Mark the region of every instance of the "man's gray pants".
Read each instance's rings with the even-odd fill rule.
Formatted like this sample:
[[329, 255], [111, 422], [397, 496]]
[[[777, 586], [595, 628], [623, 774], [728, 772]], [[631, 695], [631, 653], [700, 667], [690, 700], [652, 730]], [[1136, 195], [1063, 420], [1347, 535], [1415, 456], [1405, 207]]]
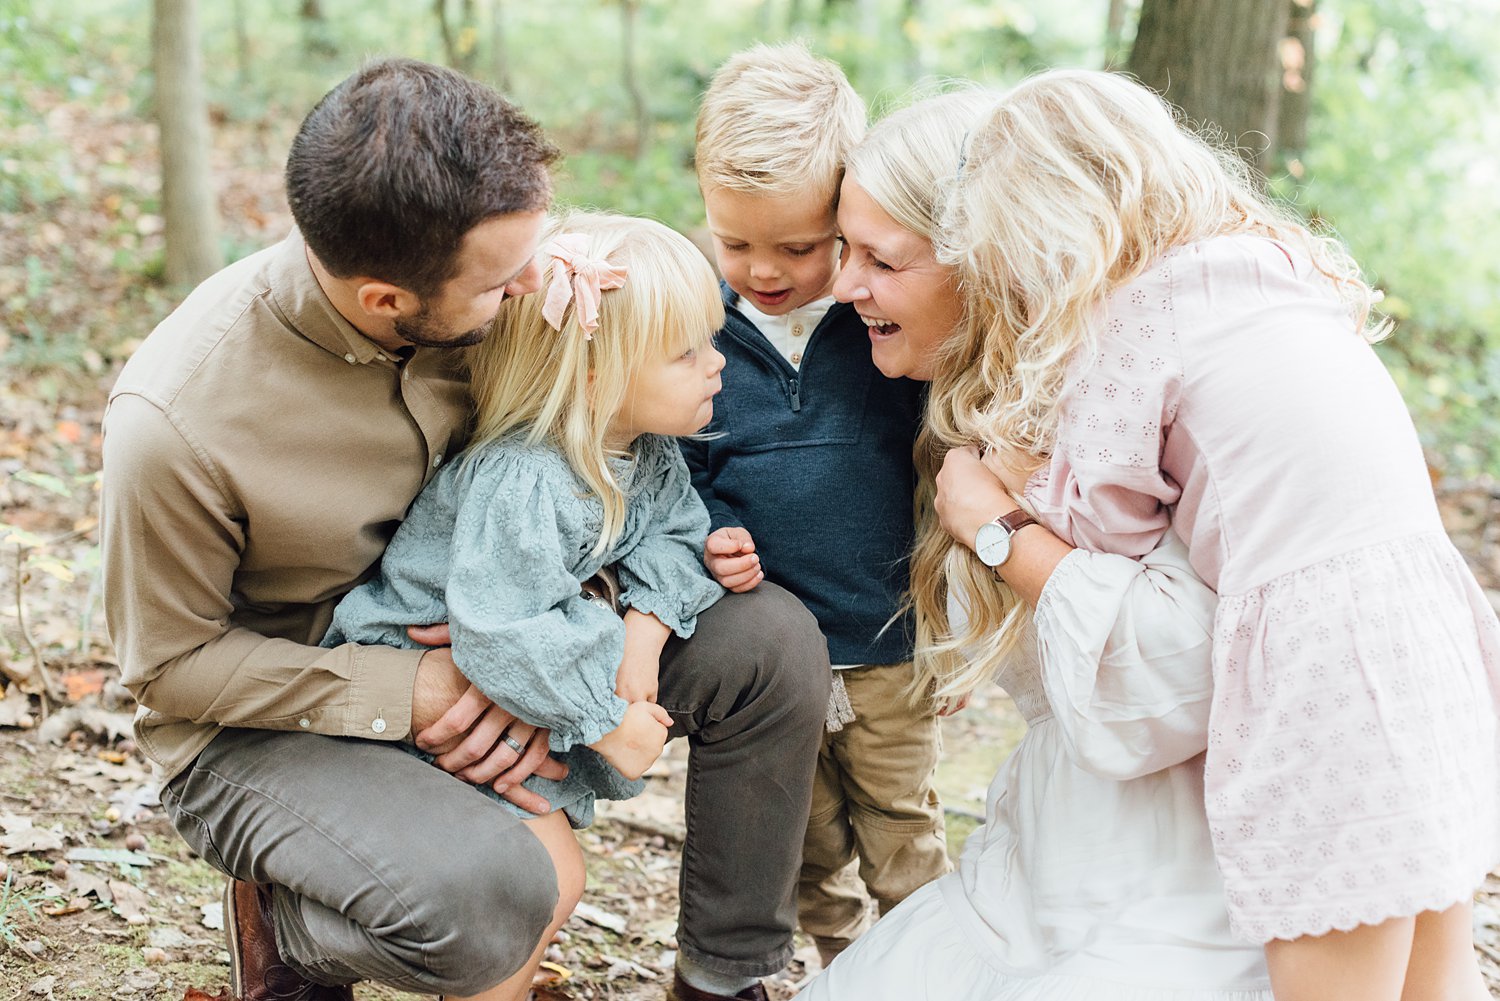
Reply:
[[[472, 994], [495, 985], [521, 968], [550, 922], [558, 894], [550, 858], [522, 821], [468, 785], [388, 743], [274, 731], [226, 729], [161, 794], [166, 811], [185, 840], [212, 865], [234, 878], [270, 884], [278, 944], [283, 960], [317, 983], [332, 984], [371, 980], [418, 993]], [[670, 639], [662, 656], [659, 701], [673, 717], [672, 735], [690, 740], [684, 843], [680, 876], [679, 949], [693, 960], [726, 973], [761, 977], [787, 965], [796, 918], [795, 885], [830, 681], [826, 645], [809, 613], [789, 594], [765, 582], [751, 593], [729, 594], [701, 615], [692, 640]]]

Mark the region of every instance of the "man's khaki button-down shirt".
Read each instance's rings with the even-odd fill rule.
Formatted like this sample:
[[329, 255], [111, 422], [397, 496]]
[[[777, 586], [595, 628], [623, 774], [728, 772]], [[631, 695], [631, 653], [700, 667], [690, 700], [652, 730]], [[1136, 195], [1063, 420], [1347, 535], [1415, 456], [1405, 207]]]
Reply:
[[311, 271], [300, 234], [229, 267], [204, 283], [148, 337], [125, 367], [111, 395], [105, 419], [103, 513], [105, 608], [125, 683], [141, 704], [136, 721], [137, 744], [171, 776], [187, 766], [224, 725], [395, 740], [409, 735], [412, 691], [420, 651], [358, 646], [318, 647], [339, 597], [369, 576], [413, 498], [443, 462], [462, 447], [468, 407], [467, 383], [456, 352], [414, 349], [392, 354], [365, 338], [334, 309]]

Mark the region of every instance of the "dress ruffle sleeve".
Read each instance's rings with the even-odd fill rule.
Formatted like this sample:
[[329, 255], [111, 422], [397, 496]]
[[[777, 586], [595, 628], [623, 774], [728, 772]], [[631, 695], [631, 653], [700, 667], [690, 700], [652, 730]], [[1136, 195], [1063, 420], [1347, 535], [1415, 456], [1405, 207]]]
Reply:
[[1175, 765], [1205, 751], [1213, 688], [1211, 664], [1213, 626], [1218, 598], [1189, 566], [1186, 546], [1169, 530], [1161, 546], [1140, 559], [1075, 550], [1058, 565], [1042, 592], [1035, 618], [1042, 683], [1069, 755], [1079, 767], [1108, 779], [1125, 781]]
[[495, 452], [475, 458], [471, 481], [457, 510], [450, 555], [451, 569], [446, 590], [454, 657], [460, 671], [497, 704], [530, 724], [550, 728], [553, 752], [594, 743], [621, 723], [627, 703], [613, 692], [624, 647], [624, 623], [612, 611], [581, 597], [578, 579], [567, 571], [572, 554], [563, 552], [564, 541], [586, 537], [586, 532], [565, 522], [582, 508], [571, 502], [574, 487], [561, 464], [544, 462], [525, 452]]
[[1169, 267], [1163, 265], [1113, 294], [1101, 315], [1105, 317], [1097, 351], [1076, 359], [1057, 409], [1070, 424], [1058, 430], [1058, 445], [1049, 461], [1032, 476], [1026, 487], [1026, 499], [1041, 521], [1064, 541], [1083, 549], [1140, 557], [1156, 548], [1170, 524], [1169, 506], [1178, 500], [1181, 488], [1160, 470], [1160, 459], [1175, 416], [1182, 385], [1183, 367], [1177, 341]]
[[724, 590], [708, 576], [701, 559], [709, 526], [709, 514], [693, 486], [687, 464], [672, 440], [654, 437], [643, 441], [638, 475], [649, 479], [638, 486], [643, 495], [654, 498], [640, 541], [617, 559], [616, 566], [622, 589], [621, 604], [654, 615], [683, 639], [692, 635], [698, 615], [722, 596]]

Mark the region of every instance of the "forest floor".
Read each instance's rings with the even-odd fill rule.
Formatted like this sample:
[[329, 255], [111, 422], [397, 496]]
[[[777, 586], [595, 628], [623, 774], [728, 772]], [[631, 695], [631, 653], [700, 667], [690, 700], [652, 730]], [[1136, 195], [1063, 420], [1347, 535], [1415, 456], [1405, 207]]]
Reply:
[[[41, 90], [23, 95], [46, 127], [0, 135], [0, 147], [25, 160], [0, 158], [0, 413], [0, 685], [0, 932], [0, 1000], [179, 999], [189, 985], [214, 993], [228, 981], [218, 874], [189, 853], [161, 816], [149, 768], [129, 739], [130, 696], [122, 691], [99, 611], [96, 506], [102, 401], [122, 361], [175, 300], [158, 283], [161, 220], [141, 200], [155, 186], [154, 135], [122, 97], [82, 100]], [[586, 903], [548, 957], [563, 990], [577, 999], [660, 999], [672, 965], [685, 748], [680, 741], [653, 771], [647, 794], [627, 803], [606, 805], [600, 822], [580, 835], [591, 870]], [[230, 243], [240, 253], [279, 240], [289, 225], [273, 150], [285, 149], [284, 126], [217, 122], [214, 169]], [[997, 691], [945, 723], [945, 753], [939, 776], [954, 854], [978, 821], [989, 780], [1024, 730], [1007, 699]], [[1492, 483], [1438, 483], [1446, 524], [1491, 595], [1500, 601], [1500, 490]], [[1492, 989], [1500, 996], [1500, 880], [1492, 877], [1476, 903], [1476, 941]], [[785, 998], [817, 962], [805, 947], [773, 989]], [[362, 1001], [403, 997], [393, 992], [361, 987]]]

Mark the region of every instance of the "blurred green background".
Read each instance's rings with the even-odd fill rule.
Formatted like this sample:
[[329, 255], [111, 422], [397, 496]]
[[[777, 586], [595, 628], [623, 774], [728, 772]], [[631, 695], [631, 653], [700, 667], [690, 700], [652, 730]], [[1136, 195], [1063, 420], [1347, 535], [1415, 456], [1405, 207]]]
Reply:
[[[701, 209], [689, 164], [696, 97], [721, 59], [754, 41], [799, 38], [842, 64], [877, 116], [919, 81], [961, 76], [1003, 85], [1041, 67], [1124, 64], [1139, 15], [1139, 0], [720, 0], [552, 0], [539, 4], [511, 0], [204, 0], [199, 10], [224, 260], [273, 242], [288, 225], [278, 179], [286, 143], [314, 100], [371, 54], [401, 54], [450, 63], [497, 84], [538, 118], [568, 154], [559, 179], [562, 199], [655, 216], [685, 231], [701, 225]], [[1461, 479], [1500, 475], [1500, 103], [1500, 3], [1495, 0], [1319, 0], [1312, 43], [1316, 58], [1306, 150], [1273, 166], [1272, 186], [1302, 212], [1333, 224], [1387, 296], [1386, 309], [1401, 322], [1382, 349], [1413, 409], [1436, 472]], [[163, 285], [157, 158], [151, 115], [150, 0], [0, 0], [0, 361], [6, 392], [64, 402], [96, 395], [121, 360], [181, 294]]]

